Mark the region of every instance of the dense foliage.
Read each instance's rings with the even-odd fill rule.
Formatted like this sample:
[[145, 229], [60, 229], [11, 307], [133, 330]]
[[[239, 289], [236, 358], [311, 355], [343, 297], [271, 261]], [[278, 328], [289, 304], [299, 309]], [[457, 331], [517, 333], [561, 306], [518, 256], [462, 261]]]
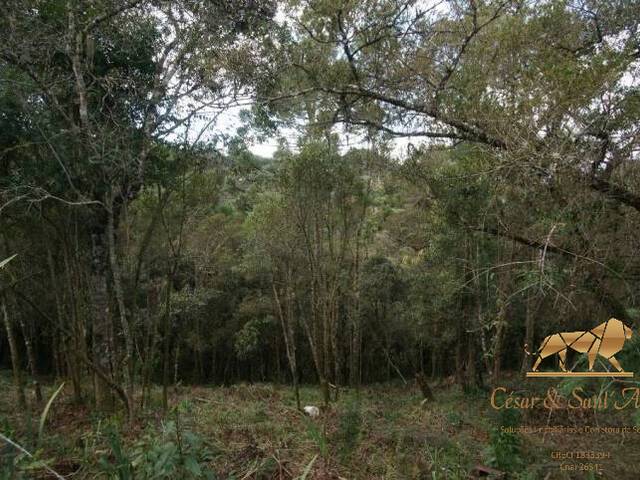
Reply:
[[[409, 0], [200, 2], [12, 0], [5, 5], [0, 22], [0, 259], [18, 255], [0, 271], [3, 323], [1, 363], [13, 366], [20, 402], [26, 403], [22, 370], [69, 380], [76, 400], [109, 409], [117, 397], [131, 417], [146, 406], [151, 384], [163, 384], [166, 410], [168, 385], [183, 383], [229, 384], [242, 380], [320, 384], [328, 403], [335, 387], [398, 379], [407, 383], [416, 373], [452, 377], [469, 390], [498, 380], [505, 369], [520, 370], [530, 365], [523, 345], [533, 346], [552, 329], [590, 329], [613, 315], [633, 326], [639, 319], [639, 245], [640, 37], [637, 1], [455, 1], [433, 4]], [[218, 134], [216, 120], [229, 107], [251, 103], [236, 136]], [[270, 159], [249, 152], [253, 138], [282, 139], [281, 146]], [[345, 431], [357, 437], [357, 414], [353, 414]], [[294, 130], [296, 142], [283, 141]]]

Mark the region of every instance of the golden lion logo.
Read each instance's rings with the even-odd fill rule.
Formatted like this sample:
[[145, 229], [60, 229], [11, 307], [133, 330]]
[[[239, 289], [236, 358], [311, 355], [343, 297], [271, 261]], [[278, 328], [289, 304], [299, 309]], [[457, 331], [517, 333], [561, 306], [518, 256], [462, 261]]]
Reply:
[[[625, 340], [630, 339], [632, 335], [632, 329], [616, 318], [610, 318], [609, 320], [588, 331], [563, 332], [550, 335], [546, 337], [534, 355], [537, 357], [531, 371], [526, 376], [567, 376], [571, 374], [578, 376], [595, 376], [614, 375], [608, 372], [593, 372], [595, 361], [598, 355], [605, 358], [618, 372], [615, 376], [633, 376], [632, 372], [625, 372], [615, 356], [623, 348]], [[566, 357], [568, 349], [588, 354], [589, 372], [567, 372]], [[537, 372], [539, 366], [543, 359], [556, 354], [558, 355], [561, 370], [565, 373], [560, 375], [544, 372]], [[525, 345], [525, 353], [533, 355], [527, 351], [527, 345]]]

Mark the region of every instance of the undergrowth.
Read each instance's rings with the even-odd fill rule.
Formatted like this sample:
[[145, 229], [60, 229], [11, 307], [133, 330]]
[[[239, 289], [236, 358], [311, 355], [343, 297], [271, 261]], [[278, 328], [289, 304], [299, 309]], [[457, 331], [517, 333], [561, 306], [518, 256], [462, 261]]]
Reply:
[[[489, 465], [520, 480], [545, 477], [546, 472], [531, 466], [548, 464], [548, 453], [555, 439], [550, 437], [543, 446], [538, 439], [506, 432], [499, 428], [535, 421], [535, 412], [527, 413], [534, 418], [521, 418], [507, 409], [498, 414], [490, 408], [488, 398], [469, 395], [455, 388], [437, 390], [435, 401], [422, 405], [419, 393], [407, 387], [378, 386], [342, 391], [338, 402], [333, 404], [317, 418], [310, 418], [296, 410], [293, 393], [284, 385], [236, 385], [232, 387], [190, 387], [171, 397], [173, 408], [166, 416], [156, 406], [141, 414], [135, 424], [129, 424], [120, 412], [98, 415], [90, 407], [74, 405], [69, 392], [63, 392], [52, 406], [42, 440], [38, 446], [37, 426], [40, 410], [34, 407], [32, 413], [14, 411], [10, 394], [0, 394], [0, 428], [3, 434], [19, 443], [29, 451], [29, 456], [5, 445], [0, 447], [0, 480], [45, 479], [46, 466], [72, 479], [148, 480], [153, 479], [236, 479], [279, 480], [335, 478], [362, 479], [466, 479], [476, 465]], [[300, 391], [304, 405], [321, 405], [319, 389], [304, 386]], [[50, 396], [55, 386], [49, 386], [47, 391]]]

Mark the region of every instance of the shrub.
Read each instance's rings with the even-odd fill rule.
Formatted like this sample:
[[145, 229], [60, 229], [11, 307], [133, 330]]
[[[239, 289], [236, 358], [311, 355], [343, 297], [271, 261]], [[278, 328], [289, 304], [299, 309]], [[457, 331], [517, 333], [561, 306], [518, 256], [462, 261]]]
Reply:
[[520, 438], [518, 434], [505, 431], [500, 427], [515, 427], [519, 425], [520, 417], [520, 412], [512, 409], [505, 409], [500, 411], [498, 418], [498, 425], [491, 430], [489, 446], [487, 450], [487, 463], [502, 470], [511, 471], [517, 471], [522, 467], [523, 463], [520, 453]]
[[189, 431], [181, 431], [174, 421], [164, 423], [160, 436], [155, 432], [145, 435], [130, 448], [124, 449], [120, 433], [113, 427], [109, 428], [107, 432], [108, 441], [111, 449], [111, 456], [101, 458], [99, 464], [103, 472], [108, 474], [110, 478], [121, 480], [171, 479], [175, 478], [188, 479], [215, 479], [213, 472], [204, 468], [202, 464], [212, 459], [212, 454], [203, 441], [199, 436]]

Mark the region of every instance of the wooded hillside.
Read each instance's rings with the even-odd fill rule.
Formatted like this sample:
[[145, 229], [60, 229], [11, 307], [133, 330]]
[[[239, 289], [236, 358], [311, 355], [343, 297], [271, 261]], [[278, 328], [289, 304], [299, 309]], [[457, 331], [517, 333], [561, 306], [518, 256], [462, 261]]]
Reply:
[[[154, 386], [162, 386], [161, 408], [171, 409], [171, 386], [269, 382], [293, 385], [300, 409], [299, 385], [319, 385], [325, 405], [335, 401], [341, 389], [392, 381], [411, 386], [417, 374], [434, 382], [446, 377], [469, 393], [497, 384], [506, 373], [530, 370], [533, 351], [548, 333], [590, 329], [614, 316], [633, 329], [640, 325], [640, 18], [637, 0], [595, 1], [240, 0], [227, 2], [144, 0], [7, 0], [0, 15], [0, 238], [1, 366], [11, 370], [19, 409], [45, 404], [40, 385], [65, 381], [72, 401], [98, 412], [120, 411], [132, 421], [160, 407], [153, 401]], [[271, 156], [255, 149], [264, 142], [280, 145]]]

